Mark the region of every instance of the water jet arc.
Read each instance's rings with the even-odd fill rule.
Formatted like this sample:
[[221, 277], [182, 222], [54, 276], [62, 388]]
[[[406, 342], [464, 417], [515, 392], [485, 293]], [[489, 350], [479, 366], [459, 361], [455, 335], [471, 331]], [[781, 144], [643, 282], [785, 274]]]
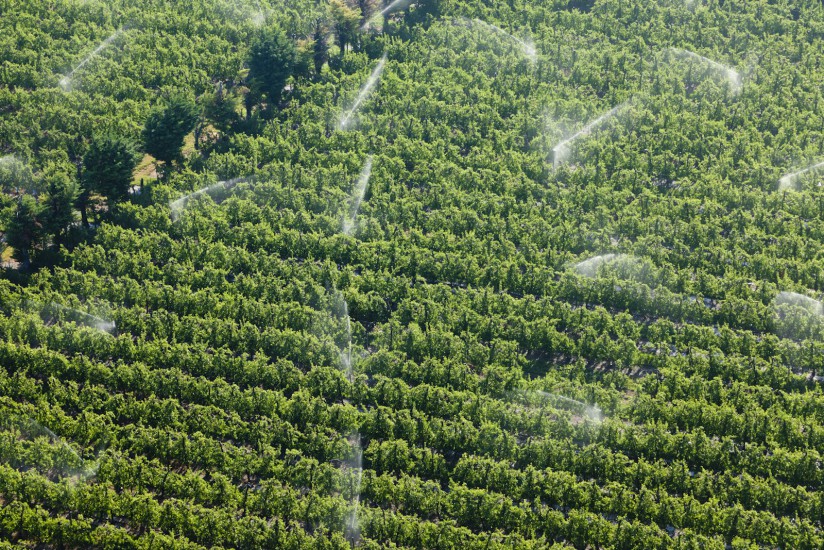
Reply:
[[526, 57], [534, 64], [537, 60], [537, 52], [535, 47], [532, 43], [518, 37], [508, 32], [497, 26], [476, 18], [474, 19], [468, 19], [463, 17], [458, 20], [470, 25], [478, 25], [513, 42], [518, 45], [525, 57]]
[[691, 51], [679, 48], [668, 48], [667, 52], [681, 59], [689, 59], [703, 64], [709, 67], [728, 82], [733, 95], [740, 93], [743, 87], [742, 77], [739, 72], [729, 66], [723, 64]]
[[345, 538], [355, 544], [360, 537], [360, 530], [358, 514], [359, 510], [363, 468], [362, 461], [363, 452], [362, 451], [361, 438], [360, 433], [356, 432], [350, 437], [349, 442], [353, 450], [353, 455], [352, 459], [347, 465], [351, 476], [350, 480], [351, 484], [352, 503], [352, 507], [346, 520], [345, 531]]
[[571, 145], [580, 138], [588, 135], [604, 123], [618, 114], [622, 109], [628, 105], [629, 101], [625, 101], [606, 112], [590, 122], [583, 128], [568, 138], [564, 139], [553, 147], [553, 167], [556, 167], [561, 163], [566, 161], [571, 151]]
[[787, 174], [781, 177], [778, 184], [778, 190], [781, 191], [789, 190], [796, 191], [800, 191], [797, 181], [799, 178], [805, 174], [816, 171], [824, 167], [824, 162], [819, 162], [801, 170]]
[[537, 396], [554, 407], [559, 407], [579, 413], [583, 418], [597, 424], [601, 424], [604, 419], [601, 409], [596, 405], [589, 405], [583, 402], [561, 395], [539, 390], [535, 390], [531, 392], [526, 392], [527, 396]]
[[805, 295], [793, 292], [781, 291], [776, 297], [774, 301], [776, 307], [781, 306], [792, 306], [800, 308], [812, 315], [819, 316], [824, 316], [824, 305], [819, 301]]
[[181, 211], [187, 207], [189, 202], [193, 199], [200, 196], [213, 193], [217, 191], [228, 191], [232, 189], [240, 183], [248, 181], [249, 177], [242, 177], [229, 180], [222, 181], [193, 192], [186, 195], [169, 203], [172, 221], [176, 221], [180, 218]]
[[44, 306], [39, 305], [31, 301], [26, 300], [29, 304], [37, 306], [40, 310], [40, 314], [48, 313], [49, 308], [66, 313], [75, 318], [71, 320], [80, 325], [88, 327], [110, 334], [116, 329], [116, 325], [114, 321], [108, 320], [86, 312], [51, 301], [48, 305]]
[[388, 56], [384, 54], [361, 89], [356, 99], [350, 108], [341, 118], [339, 122], [339, 129], [344, 130], [348, 129], [352, 118], [357, 112], [363, 102], [377, 83], [384, 69]]
[[66, 91], [70, 90], [72, 81], [75, 73], [80, 70], [93, 59], [98, 55], [118, 37], [123, 33], [123, 29], [118, 29], [101, 43], [65, 76], [59, 82], [61, 88]]
[[355, 227], [356, 218], [363, 200], [371, 177], [372, 165], [372, 156], [368, 155], [355, 187], [350, 202], [350, 206], [348, 214], [344, 219], [342, 226], [342, 232], [346, 235], [351, 235]]
[[383, 17], [397, 10], [405, 8], [412, 4], [412, 0], [395, 0], [380, 11], [372, 15], [362, 26], [360, 31], [367, 31], [373, 21], [379, 17]]

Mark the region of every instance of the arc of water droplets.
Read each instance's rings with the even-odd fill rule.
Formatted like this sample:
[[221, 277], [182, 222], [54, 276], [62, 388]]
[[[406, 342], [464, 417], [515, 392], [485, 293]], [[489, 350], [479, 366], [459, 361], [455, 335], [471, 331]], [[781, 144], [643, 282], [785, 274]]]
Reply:
[[257, 27], [263, 26], [266, 21], [267, 15], [262, 6], [259, 0], [256, 0], [257, 13], [252, 17], [252, 24]]
[[588, 135], [608, 120], [615, 116], [629, 104], [631, 100], [627, 100], [611, 109], [590, 122], [582, 129], [571, 136], [561, 141], [553, 147], [553, 167], [557, 167], [562, 162], [566, 161], [570, 153], [570, 146], [578, 139]]
[[222, 181], [193, 192], [186, 195], [169, 203], [172, 221], [178, 221], [181, 211], [188, 205], [189, 201], [204, 194], [209, 194], [217, 190], [230, 190], [240, 183], [247, 181], [250, 178], [244, 177]]
[[[360, 499], [360, 491], [362, 476], [362, 450], [360, 431], [356, 430], [347, 440], [353, 452], [353, 459], [345, 462], [352, 484], [351, 490], [352, 496], [352, 507], [346, 519], [344, 530], [345, 537], [354, 544], [359, 536], [359, 525], [358, 514]], [[348, 305], [341, 292], [336, 290], [335, 295], [340, 298], [340, 304], [342, 308], [341, 316], [345, 324], [346, 347], [340, 351], [340, 359], [347, 379], [352, 385], [354, 378], [352, 355], [352, 340], [351, 321], [348, 310]]]
[[824, 167], [824, 162], [819, 162], [801, 170], [787, 174], [780, 178], [778, 185], [778, 191], [789, 190], [799, 190], [796, 184], [796, 180], [804, 174], [815, 171]]
[[461, 17], [459, 20], [470, 25], [477, 24], [492, 32], [500, 35], [516, 43], [521, 49], [524, 55], [534, 64], [537, 60], [537, 52], [535, 46], [531, 43], [512, 34], [495, 25], [489, 23], [479, 19], [469, 19]]
[[347, 129], [352, 118], [378, 81], [384, 69], [387, 60], [387, 56], [385, 53], [372, 72], [364, 85], [361, 89], [355, 101], [348, 111], [344, 115], [340, 120], [339, 124], [339, 128], [343, 130]]
[[37, 189], [29, 187], [31, 183], [31, 170], [25, 161], [13, 154], [0, 157], [0, 167], [9, 172], [5, 175], [10, 179], [6, 183], [13, 186], [18, 194], [27, 193], [36, 196], [38, 193]]
[[604, 265], [612, 262], [630, 258], [632, 257], [622, 254], [618, 254], [610, 253], [593, 257], [580, 262], [574, 265], [573, 269], [581, 275], [590, 278], [596, 277], [599, 268]]
[[362, 454], [363, 456], [360, 434], [356, 432], [349, 440], [354, 452], [352, 463], [349, 465], [352, 477], [352, 498], [353, 502], [352, 507], [346, 522], [345, 531], [346, 538], [354, 542], [359, 538], [360, 534], [359, 521], [358, 516], [362, 478]]
[[60, 86], [65, 90], [69, 90], [71, 86], [72, 80], [75, 73], [80, 70], [89, 62], [100, 53], [108, 46], [119, 36], [123, 33], [123, 29], [118, 29], [101, 43], [77, 65], [65, 76], [60, 81]]
[[90, 465], [86, 466], [87, 461], [82, 458], [66, 441], [44, 425], [32, 419], [28, 419], [28, 423], [33, 427], [39, 428], [47, 434], [51, 440], [57, 443], [62, 447], [68, 450], [83, 466], [82, 471], [67, 477], [77, 478], [77, 481], [82, 482], [95, 475], [99, 469], [100, 463], [99, 458], [93, 461]]
[[340, 357], [342, 365], [348, 381], [352, 384], [353, 380], [352, 347], [351, 322], [348, 310], [348, 305], [342, 294], [338, 291], [335, 292], [340, 298], [343, 311], [342, 310], [341, 316], [344, 321], [346, 341], [346, 348], [340, 351]]
[[[353, 460], [345, 462], [353, 483], [352, 488], [352, 508], [347, 517], [345, 527], [345, 537], [354, 543], [359, 538], [359, 525], [358, 515], [362, 474], [362, 452], [361, 437], [359, 431], [355, 430], [353, 434], [347, 439], [350, 446], [353, 450]], [[341, 316], [345, 324], [346, 347], [340, 351], [340, 359], [349, 384], [353, 383], [354, 377], [352, 355], [352, 339], [351, 322], [348, 310], [348, 304], [340, 291], [335, 290], [335, 296], [340, 299], [340, 304], [342, 308]]]
[[779, 337], [788, 338], [800, 341], [809, 338], [819, 338], [824, 332], [824, 304], [808, 296], [793, 292], [780, 292], [775, 298], [773, 304], [776, 315], [776, 333]]
[[353, 192], [350, 202], [350, 208], [349, 215], [343, 220], [342, 230], [345, 235], [351, 235], [355, 227], [356, 218], [361, 204], [365, 195], [371, 175], [372, 165], [372, 156], [368, 155]]
[[[350, 467], [353, 477], [354, 484], [352, 490], [353, 500], [352, 509], [347, 519], [345, 530], [346, 538], [354, 543], [359, 537], [359, 522], [358, 515], [362, 474], [362, 450], [360, 433], [356, 430], [349, 440], [350, 445], [353, 449], [354, 457], [353, 463]], [[372, 165], [372, 155], [368, 155], [354, 189], [350, 202], [349, 216], [345, 217], [342, 226], [343, 234], [350, 235], [354, 228], [357, 214], [366, 192], [371, 175]], [[346, 348], [340, 352], [341, 361], [349, 384], [353, 383], [354, 377], [352, 350], [352, 336], [351, 321], [348, 310], [348, 305], [342, 294], [338, 291], [343, 309], [342, 314], [345, 323], [346, 339]]]
[[743, 86], [741, 75], [733, 68], [703, 56], [691, 51], [679, 48], [670, 48], [666, 51], [680, 58], [688, 58], [706, 64], [719, 73], [729, 82], [733, 94], [739, 94]]
[[375, 14], [366, 21], [361, 28], [361, 31], [364, 31], [368, 29], [373, 21], [379, 17], [381, 17], [399, 9], [402, 9], [406, 7], [410, 4], [412, 0], [395, 0], [385, 7], [379, 12]]
[[586, 419], [598, 424], [603, 423], [603, 414], [600, 408], [596, 405], [589, 405], [585, 403], [565, 396], [539, 390], [535, 390], [531, 392], [527, 392], [527, 396], [532, 395], [540, 396], [544, 400], [552, 402], [553, 401], [571, 405], [575, 408], [579, 409], [581, 413]]
[[819, 316], [824, 316], [824, 305], [819, 301], [805, 295], [793, 292], [782, 291], [775, 297], [775, 305], [777, 306], [786, 305], [800, 307], [806, 310], [808, 313]]
[[115, 322], [72, 308], [55, 303], [50, 305], [64, 311], [69, 311], [77, 314], [89, 320], [91, 323], [83, 323], [91, 327], [104, 332], [111, 333], [116, 327]]
[[70, 313], [75, 316], [78, 316], [82, 319], [74, 319], [76, 323], [110, 334], [115, 330], [116, 326], [114, 321], [108, 320], [89, 313], [54, 302], [50, 302], [47, 306], [43, 306], [31, 300], [26, 300], [23, 302], [35, 307], [41, 311], [41, 315], [46, 308], [53, 308], [61, 311]]

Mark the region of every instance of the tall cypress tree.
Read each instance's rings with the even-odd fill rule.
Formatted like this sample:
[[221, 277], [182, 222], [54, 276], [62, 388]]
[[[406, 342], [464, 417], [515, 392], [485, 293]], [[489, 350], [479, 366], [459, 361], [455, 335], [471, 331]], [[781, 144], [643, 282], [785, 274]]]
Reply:
[[58, 173], [48, 177], [45, 205], [45, 218], [44, 227], [47, 232], [53, 236], [55, 243], [59, 243], [66, 229], [75, 219], [74, 205], [79, 195], [80, 191], [78, 183], [63, 173]]
[[105, 196], [112, 203], [124, 200], [128, 195], [129, 188], [138, 159], [138, 155], [133, 145], [126, 140], [115, 136], [102, 136], [94, 140], [83, 158], [84, 171], [82, 177], [82, 189], [78, 197], [77, 204], [80, 211], [84, 225], [88, 227], [87, 212], [88, 201], [91, 192], [96, 192]]
[[200, 115], [198, 106], [191, 100], [182, 96], [173, 96], [164, 106], [156, 108], [151, 112], [144, 126], [143, 137], [145, 151], [156, 159], [161, 161], [167, 166], [180, 159], [186, 135], [193, 131]]
[[275, 27], [262, 30], [253, 43], [249, 53], [248, 62], [250, 71], [249, 76], [253, 91], [260, 95], [264, 95], [271, 111], [279, 105], [284, 87], [288, 79], [293, 73], [297, 64], [297, 50], [294, 44], [281, 29]]
[[32, 195], [20, 195], [17, 205], [6, 225], [5, 237], [6, 241], [13, 249], [13, 257], [21, 262], [23, 269], [28, 269], [34, 251], [45, 239], [46, 234], [44, 220], [44, 208]]

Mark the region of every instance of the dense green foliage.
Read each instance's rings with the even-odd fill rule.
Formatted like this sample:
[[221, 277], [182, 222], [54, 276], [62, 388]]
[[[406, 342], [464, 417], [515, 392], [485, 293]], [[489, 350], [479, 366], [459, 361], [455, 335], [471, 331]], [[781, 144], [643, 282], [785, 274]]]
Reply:
[[[824, 488], [824, 312], [816, 299], [824, 293], [824, 189], [820, 170], [801, 174], [797, 191], [776, 190], [781, 177], [824, 159], [824, 5], [816, 0], [546, 0], [424, 0], [380, 18], [377, 1], [115, 0], [0, 1], [0, 180], [4, 242], [14, 255], [0, 285], [0, 548], [386, 548], [822, 548]], [[616, 106], [615, 114], [569, 145], [569, 157], [553, 168], [553, 146]], [[338, 123], [384, 55], [386, 68], [343, 132]], [[134, 170], [132, 143], [164, 164], [161, 176]], [[350, 234], [359, 174], [371, 154], [371, 178]], [[677, 52], [688, 50], [738, 71], [742, 88], [720, 67]], [[95, 224], [86, 228], [70, 205], [93, 208]], [[607, 252], [618, 256], [584, 269], [578, 263]]]
[[[85, 193], [98, 192], [115, 200], [122, 200], [127, 197], [132, 180], [134, 170], [139, 159], [132, 145], [120, 138], [109, 136], [103, 136], [93, 140], [83, 159], [83, 168], [82, 179]], [[183, 140], [194, 124], [193, 120], [179, 138], [177, 149], [183, 148]], [[166, 127], [161, 141], [173, 140], [172, 134]], [[157, 140], [153, 135], [153, 131], [146, 131], [150, 136], [146, 141], [152, 141], [153, 146]], [[161, 117], [151, 116], [147, 122], [147, 129], [151, 121], [157, 121]], [[152, 148], [147, 144], [146, 150], [151, 152]], [[158, 123], [163, 126], [164, 120]], [[163, 157], [155, 155], [157, 159]], [[173, 157], [179, 153], [173, 153]]]
[[[175, 96], [167, 104], [152, 111], [147, 118], [143, 133], [144, 148], [148, 154], [168, 165], [174, 161], [180, 159], [186, 136], [193, 131], [198, 119], [198, 113], [197, 106], [192, 102], [180, 96]], [[112, 160], [118, 159], [115, 165], [122, 165], [123, 161], [119, 157], [130, 157], [120, 146], [116, 152], [112, 151]]]
[[249, 77], [252, 83], [252, 93], [258, 97], [265, 97], [271, 109], [275, 109], [279, 106], [285, 84], [294, 71], [297, 60], [296, 47], [280, 28], [265, 29], [256, 37], [251, 46], [248, 59], [249, 71]]

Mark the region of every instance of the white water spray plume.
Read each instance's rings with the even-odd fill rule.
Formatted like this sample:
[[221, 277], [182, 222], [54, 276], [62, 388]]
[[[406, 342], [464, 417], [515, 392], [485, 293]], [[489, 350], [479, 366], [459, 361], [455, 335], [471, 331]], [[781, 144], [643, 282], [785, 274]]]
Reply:
[[371, 175], [372, 165], [372, 157], [370, 154], [367, 158], [351, 196], [348, 215], [343, 219], [342, 230], [345, 235], [351, 235], [355, 227], [356, 218], [367, 189]]
[[737, 95], [742, 90], [743, 84], [741, 75], [733, 68], [688, 50], [677, 48], [669, 48], [667, 52], [679, 59], [689, 59], [705, 65], [709, 67], [728, 82], [733, 95]]
[[580, 262], [574, 265], [573, 268], [576, 272], [583, 276], [590, 278], [596, 277], [601, 267], [612, 262], [616, 261], [629, 259], [630, 257], [626, 255], [609, 253], [607, 254], [596, 256]]
[[263, 12], [259, 12], [253, 16], [251, 20], [252, 21], [252, 25], [256, 27], [261, 27], [265, 24], [266, 18], [266, 17]]
[[353, 116], [354, 116], [363, 102], [377, 83], [384, 69], [388, 56], [384, 54], [361, 89], [355, 101], [349, 109], [340, 120], [339, 125], [339, 129], [344, 130], [348, 129]]
[[34, 180], [32, 170], [28, 164], [14, 154], [10, 154], [0, 157], [0, 185], [4, 191], [10, 192], [12, 191], [19, 195], [25, 193], [37, 196], [38, 190], [32, 185]]
[[367, 31], [373, 21], [379, 17], [383, 17], [395, 11], [409, 7], [413, 0], [394, 0], [380, 11], [374, 14], [365, 22], [361, 28], [361, 31]]
[[264, 11], [259, 1], [260, 0], [256, 1], [257, 8], [257, 12], [253, 19], [253, 23], [258, 26], [263, 25], [265, 22], [266, 16]]
[[44, 425], [31, 418], [24, 420], [19, 419], [11, 421], [19, 426], [22, 434], [33, 441], [39, 436], [45, 435], [55, 444], [60, 448], [68, 452], [80, 468], [71, 467], [61, 470], [57, 470], [60, 477], [68, 478], [75, 482], [83, 482], [95, 475], [99, 469], [100, 463], [99, 457], [93, 461], [88, 461], [82, 458], [66, 441]]
[[812, 315], [820, 316], [824, 315], [824, 307], [820, 301], [798, 293], [785, 291], [779, 293], [776, 297], [774, 301], [776, 307], [781, 306], [791, 306], [803, 309], [808, 313]]
[[51, 314], [50, 309], [61, 312], [72, 321], [79, 325], [88, 327], [110, 334], [117, 328], [115, 322], [83, 311], [54, 302], [50, 302], [47, 306], [41, 306], [30, 300], [24, 301], [40, 310], [41, 316]]
[[346, 375], [347, 380], [352, 383], [354, 379], [352, 353], [352, 336], [351, 321], [348, 310], [348, 304], [340, 291], [335, 290], [335, 299], [337, 303], [335, 309], [335, 315], [343, 321], [345, 340], [342, 348], [339, 352], [342, 367]]
[[578, 139], [582, 137], [587, 136], [594, 130], [616, 115], [629, 104], [629, 100], [614, 107], [587, 124], [585, 127], [568, 138], [564, 139], [553, 147], [553, 167], [557, 167], [561, 163], [566, 161], [571, 151], [571, 145]]
[[67, 91], [71, 88], [72, 81], [76, 72], [80, 70], [88, 63], [98, 55], [118, 37], [123, 33], [123, 29], [118, 29], [101, 43], [65, 76], [61, 79], [59, 83], [62, 88]]
[[9, 154], [4, 156], [0, 157], [0, 168], [7, 170], [14, 170], [17, 175], [27, 171], [32, 172], [26, 162], [14, 154]]
[[787, 190], [800, 191], [797, 181], [802, 175], [824, 168], [824, 162], [819, 162], [803, 169], [792, 173], [787, 174], [780, 178], [778, 185], [778, 190], [781, 191]]
[[187, 207], [189, 202], [194, 199], [205, 194], [210, 195], [219, 191], [230, 191], [238, 184], [249, 180], [246, 176], [229, 180], [222, 181], [188, 194], [176, 200], [169, 203], [172, 221], [177, 221], [182, 211]]
[[596, 405], [590, 405], [580, 401], [561, 395], [538, 390], [523, 392], [528, 399], [537, 397], [542, 403], [547, 404], [555, 408], [559, 408], [571, 411], [578, 414], [582, 419], [590, 421], [596, 424], [601, 424], [604, 419], [601, 409]]
[[251, 22], [254, 27], [260, 27], [264, 26], [267, 20], [269, 14], [269, 10], [264, 8], [259, 0], [255, 0], [255, 7], [249, 6], [254, 12], [251, 18]]
[[776, 333], [779, 337], [792, 339], [796, 341], [813, 340], [819, 341], [824, 338], [824, 305], [819, 301], [802, 294], [791, 292], [781, 292], [774, 298], [774, 307], [776, 316], [774, 320]]
[[359, 519], [358, 515], [362, 478], [362, 457], [363, 455], [360, 434], [356, 432], [349, 440], [353, 453], [352, 459], [347, 464], [350, 474], [350, 487], [352, 498], [352, 507], [346, 522], [345, 531], [346, 539], [355, 542], [359, 539], [360, 535]]
[[525, 57], [533, 64], [537, 61], [537, 50], [532, 42], [520, 38], [510, 33], [495, 25], [491, 24], [479, 19], [468, 19], [461, 16], [458, 20], [470, 26], [477, 25], [516, 44], [522, 52]]

